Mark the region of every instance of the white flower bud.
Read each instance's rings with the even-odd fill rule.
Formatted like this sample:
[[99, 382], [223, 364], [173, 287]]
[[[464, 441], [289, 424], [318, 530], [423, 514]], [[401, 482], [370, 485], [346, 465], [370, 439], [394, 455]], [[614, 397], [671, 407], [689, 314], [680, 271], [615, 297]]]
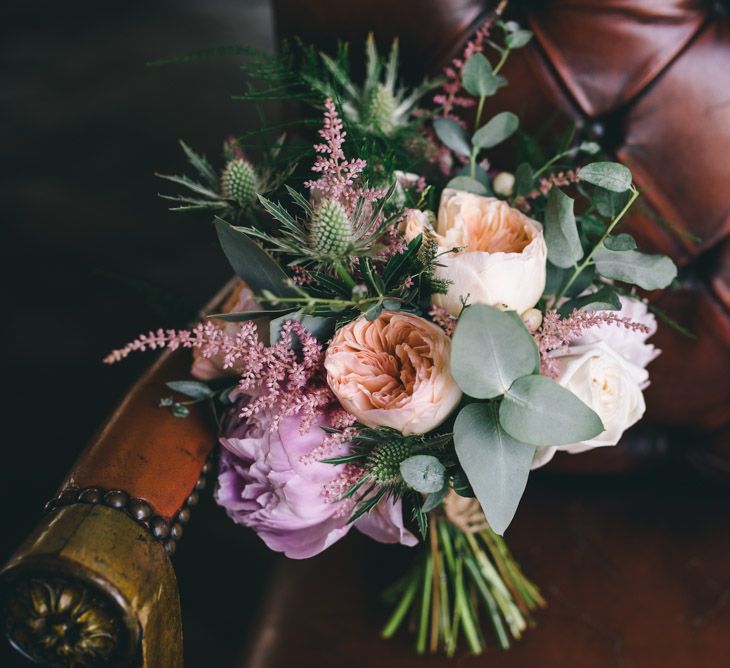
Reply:
[[537, 331], [542, 323], [542, 312], [538, 309], [534, 308], [530, 308], [522, 314], [522, 320], [531, 333]]
[[492, 186], [495, 193], [503, 197], [507, 197], [512, 196], [515, 182], [515, 177], [512, 173], [506, 172], [501, 172], [496, 175], [493, 181]]

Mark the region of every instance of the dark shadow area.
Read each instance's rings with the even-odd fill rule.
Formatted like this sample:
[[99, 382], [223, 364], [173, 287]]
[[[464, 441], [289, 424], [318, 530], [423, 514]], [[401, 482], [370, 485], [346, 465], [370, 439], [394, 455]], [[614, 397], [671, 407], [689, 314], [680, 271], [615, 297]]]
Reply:
[[[114, 368], [101, 365], [103, 354], [153, 326], [183, 326], [228, 277], [229, 271], [207, 219], [173, 215], [155, 194], [166, 187], [153, 172], [181, 173], [186, 163], [177, 142], [181, 137], [218, 164], [222, 139], [255, 123], [255, 109], [229, 98], [243, 87], [235, 61], [230, 58], [152, 68], [144, 62], [214, 46], [241, 44], [270, 47], [273, 40], [269, 3], [265, 0], [164, 1], [152, 2], [11, 3], [2, 10], [0, 106], [2, 234], [3, 350], [4, 479], [0, 492], [3, 521], [0, 556], [3, 563], [39, 518], [44, 504], [89, 438], [151, 357], [142, 355]], [[210, 500], [196, 513], [175, 562], [183, 598], [186, 666], [232, 665], [252, 619], [271, 557], [253, 535], [234, 526]], [[1, 666], [23, 665], [2, 642]]]

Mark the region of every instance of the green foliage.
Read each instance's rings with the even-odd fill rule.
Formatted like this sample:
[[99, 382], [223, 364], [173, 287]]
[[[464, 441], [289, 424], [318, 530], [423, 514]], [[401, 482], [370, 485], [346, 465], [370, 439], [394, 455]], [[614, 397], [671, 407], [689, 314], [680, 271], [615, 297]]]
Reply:
[[463, 127], [453, 120], [444, 118], [439, 118], [434, 121], [434, 129], [438, 137], [443, 143], [446, 146], [458, 154], [467, 157], [471, 155], [472, 150], [469, 140]]
[[486, 149], [491, 148], [501, 143], [510, 137], [516, 131], [519, 126], [519, 119], [513, 112], [500, 112], [492, 118], [483, 126], [475, 132], [472, 138], [472, 145], [481, 149]]
[[221, 247], [235, 273], [258, 295], [262, 295], [266, 292], [276, 296], [284, 297], [297, 295], [295, 291], [289, 286], [289, 279], [278, 263], [252, 240], [246, 233], [224, 221], [218, 217], [215, 221], [215, 227]]
[[438, 459], [432, 455], [419, 454], [421, 455], [413, 455], [400, 462], [400, 473], [404, 482], [410, 487], [416, 491], [423, 494], [430, 494], [438, 492], [443, 489], [445, 478], [445, 468]]
[[525, 196], [531, 192], [533, 182], [532, 169], [529, 163], [525, 162], [518, 165], [518, 166], [515, 172], [515, 179], [514, 194], [518, 196]]
[[601, 215], [607, 218], [611, 218], [617, 215], [621, 211], [628, 201], [631, 194], [625, 191], [617, 193], [600, 187], [596, 187], [593, 194], [591, 201]]
[[447, 187], [479, 195], [487, 195], [488, 193], [487, 189], [484, 185], [474, 178], [467, 176], [457, 176], [448, 182]]
[[204, 383], [198, 381], [186, 380], [179, 381], [169, 381], [165, 383], [166, 386], [174, 391], [184, 395], [193, 399], [206, 399], [212, 397], [214, 393], [210, 387]]
[[566, 195], [558, 188], [554, 188], [550, 191], [545, 212], [545, 239], [548, 250], [548, 258], [556, 267], [567, 268], [572, 266], [583, 257], [583, 251], [573, 210], [574, 200]]
[[517, 441], [500, 426], [496, 405], [492, 403], [473, 403], [464, 407], [459, 414], [454, 425], [454, 440], [457, 457], [484, 512], [491, 528], [499, 535], [503, 535], [513, 518], [527, 482], [536, 446]]
[[523, 28], [516, 22], [511, 21], [500, 24], [505, 32], [505, 43], [508, 48], [513, 50], [521, 48], [527, 45], [532, 38], [533, 34], [531, 31]]
[[595, 162], [582, 167], [579, 171], [579, 176], [582, 181], [595, 185], [615, 193], [623, 193], [630, 189], [632, 181], [632, 176], [630, 170], [625, 166], [619, 163], [611, 162]]
[[504, 312], [489, 306], [477, 304], [467, 307], [460, 317], [453, 337], [451, 363], [452, 375], [464, 393], [475, 398], [485, 399], [499, 396], [507, 392], [516, 379], [536, 371], [539, 366], [539, 354], [533, 338], [517, 314], [512, 311]]
[[669, 257], [662, 255], [652, 255], [633, 250], [612, 250], [604, 244], [595, 251], [594, 258], [597, 272], [606, 278], [617, 280], [636, 285], [646, 290], [664, 289], [677, 277], [677, 267]]
[[598, 415], [571, 392], [546, 376], [536, 375], [526, 375], [516, 380], [505, 394], [499, 409], [499, 421], [503, 428], [515, 439], [538, 446], [570, 444], [591, 439], [601, 433], [604, 428]]
[[575, 310], [621, 310], [621, 304], [618, 292], [612, 286], [606, 285], [593, 292], [567, 301], [558, 309], [561, 316], [567, 316]]
[[476, 53], [467, 60], [462, 71], [462, 83], [467, 92], [476, 97], [484, 97], [494, 95], [498, 89], [506, 85], [507, 81], [504, 77], [494, 74], [492, 66], [485, 56], [480, 53]]

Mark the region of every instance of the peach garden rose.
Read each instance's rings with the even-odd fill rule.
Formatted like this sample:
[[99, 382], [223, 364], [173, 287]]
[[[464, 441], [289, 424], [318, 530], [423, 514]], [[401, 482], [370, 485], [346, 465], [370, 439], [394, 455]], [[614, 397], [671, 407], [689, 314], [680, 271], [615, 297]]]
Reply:
[[[446, 295], [434, 295], [433, 303], [447, 310], [453, 315], [458, 315], [462, 308], [462, 299], [473, 305], [477, 303], [514, 310], [521, 314], [536, 305], [545, 289], [547, 252], [541, 224], [531, 219], [501, 200], [446, 188], [442, 193], [435, 237], [442, 250], [436, 277], [451, 282]], [[444, 252], [456, 248], [461, 249], [454, 253]]]
[[427, 320], [408, 313], [384, 311], [375, 320], [369, 321], [363, 316], [343, 327], [337, 332], [326, 353], [325, 364], [328, 384], [344, 408], [355, 416], [363, 425], [390, 427], [406, 435], [426, 433], [441, 424], [457, 406], [462, 394], [451, 375], [449, 366], [451, 342], [442, 329]]

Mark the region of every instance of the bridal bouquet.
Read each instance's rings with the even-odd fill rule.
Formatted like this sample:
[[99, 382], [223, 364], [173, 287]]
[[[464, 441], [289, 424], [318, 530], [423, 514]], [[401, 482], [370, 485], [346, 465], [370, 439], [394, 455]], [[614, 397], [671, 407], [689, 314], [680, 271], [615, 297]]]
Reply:
[[[648, 363], [659, 353], [647, 340], [657, 329], [654, 314], [638, 292], [666, 288], [677, 272], [668, 257], [644, 254], [619, 226], [639, 194], [625, 165], [593, 158], [601, 149], [573, 128], [553, 135], [545, 148], [520, 129], [516, 114], [488, 114], [490, 98], [507, 82], [500, 72], [510, 52], [529, 43], [530, 32], [494, 16], [439, 78], [411, 90], [399, 85], [397, 42], [386, 59], [378, 55], [372, 37], [367, 40], [364, 79], [352, 79], [346, 45], [333, 57], [297, 44], [275, 57], [246, 53], [249, 88], [243, 97], [258, 103], [272, 97], [288, 100], [289, 120], [225, 142], [225, 163], [220, 175], [205, 158], [182, 145], [199, 177], [163, 176], [186, 191], [170, 196], [176, 210], [210, 212], [224, 254], [241, 280], [224, 309], [189, 330], [155, 330], [108, 356], [115, 363], [134, 350], [192, 348], [194, 378], [168, 384], [177, 396], [160, 399], [177, 417], [185, 418], [190, 402], [209, 401], [218, 411], [221, 447], [216, 499], [233, 521], [252, 528], [271, 549], [297, 559], [313, 557], [355, 529], [378, 541], [415, 547], [414, 567], [389, 592], [393, 610], [382, 635], [391, 637], [403, 623], [415, 631], [417, 650], [455, 652], [460, 637], [478, 654], [492, 637], [505, 649], [532, 623], [532, 612], [545, 604], [537, 588], [524, 576], [502, 538], [517, 510], [531, 469], [544, 465], [559, 451], [574, 453], [618, 444], [623, 433], [643, 416]], [[288, 136], [264, 138], [284, 127]], [[306, 135], [318, 125], [314, 145]]]

